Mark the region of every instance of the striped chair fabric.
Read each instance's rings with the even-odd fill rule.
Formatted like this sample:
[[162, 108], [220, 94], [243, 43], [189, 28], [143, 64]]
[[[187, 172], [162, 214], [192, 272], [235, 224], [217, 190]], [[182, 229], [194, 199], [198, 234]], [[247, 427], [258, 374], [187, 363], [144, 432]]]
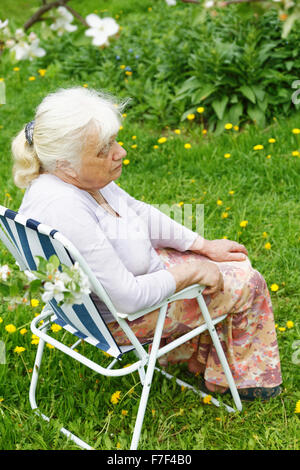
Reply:
[[[34, 258], [36, 256], [40, 256], [47, 260], [53, 255], [57, 255], [61, 263], [71, 267], [73, 261], [66, 247], [56, 238], [59, 233], [58, 231], [33, 219], [27, 219], [22, 215], [15, 212], [0, 205], [0, 238], [16, 260], [19, 265], [21, 270], [26, 270], [35, 271], [37, 267]], [[71, 306], [65, 306], [59, 307], [54, 299], [49, 302], [54, 314], [51, 319], [71, 333], [116, 358], [134, 348], [131, 347], [119, 347], [115, 341], [90, 295], [84, 295], [82, 304], [74, 304]]]

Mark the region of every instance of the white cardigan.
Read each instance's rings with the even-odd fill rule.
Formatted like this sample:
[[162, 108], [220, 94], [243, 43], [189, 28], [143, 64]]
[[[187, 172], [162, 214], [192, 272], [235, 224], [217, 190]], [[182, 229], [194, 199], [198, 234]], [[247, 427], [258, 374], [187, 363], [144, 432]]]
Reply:
[[[129, 314], [156, 304], [175, 292], [176, 285], [175, 280], [171, 273], [167, 271], [155, 248], [168, 247], [181, 251], [188, 250], [195, 240], [198, 234], [177, 223], [154, 207], [135, 199], [113, 182], [102, 188], [100, 192], [109, 204], [121, 217], [116, 217], [107, 212], [89, 193], [63, 181], [52, 174], [41, 174], [27, 189], [18, 212], [28, 217], [48, 225], [59, 231], [75, 245], [85, 259], [108, 294], [117, 310]], [[102, 302], [93, 294], [94, 299], [107, 322], [112, 321], [112, 316]]]

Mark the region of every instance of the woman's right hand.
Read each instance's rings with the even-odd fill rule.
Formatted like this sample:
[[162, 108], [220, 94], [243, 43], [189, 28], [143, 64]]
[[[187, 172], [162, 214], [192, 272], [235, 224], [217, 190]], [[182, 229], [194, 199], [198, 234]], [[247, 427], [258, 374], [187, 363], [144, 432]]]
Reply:
[[222, 274], [218, 266], [210, 261], [198, 260], [193, 261], [180, 264], [170, 268], [167, 270], [174, 276], [176, 283], [176, 292], [177, 292], [193, 284], [200, 284], [206, 286], [203, 292], [204, 295], [212, 294], [216, 292], [224, 290], [224, 282]]

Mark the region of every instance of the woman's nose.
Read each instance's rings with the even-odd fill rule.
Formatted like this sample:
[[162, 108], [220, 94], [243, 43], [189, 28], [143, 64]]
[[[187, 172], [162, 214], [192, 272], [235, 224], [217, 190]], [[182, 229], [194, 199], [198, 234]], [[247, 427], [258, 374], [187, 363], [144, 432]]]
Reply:
[[124, 147], [119, 144], [118, 145], [118, 149], [115, 155], [116, 155], [115, 158], [116, 159], [126, 158], [124, 157], [127, 155], [127, 151], [124, 148]]

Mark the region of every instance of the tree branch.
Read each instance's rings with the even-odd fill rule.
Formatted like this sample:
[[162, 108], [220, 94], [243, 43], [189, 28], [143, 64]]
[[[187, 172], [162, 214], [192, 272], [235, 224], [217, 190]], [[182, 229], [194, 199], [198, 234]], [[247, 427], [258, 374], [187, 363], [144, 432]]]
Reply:
[[231, 4], [244, 3], [260, 3], [269, 0], [228, 0], [220, 3], [219, 5], [223, 7]]
[[71, 7], [69, 5], [65, 5], [65, 7], [69, 12], [73, 14], [73, 16], [77, 18], [84, 26], [89, 27], [88, 23], [86, 22], [84, 18]]
[[49, 4], [44, 1], [43, 0], [43, 4], [32, 16], [24, 25], [24, 31], [25, 31], [31, 27], [35, 22], [39, 21], [44, 14], [51, 9], [57, 7], [61, 6], [65, 6], [66, 8], [66, 3], [71, 0], [57, 0], [50, 3]]

